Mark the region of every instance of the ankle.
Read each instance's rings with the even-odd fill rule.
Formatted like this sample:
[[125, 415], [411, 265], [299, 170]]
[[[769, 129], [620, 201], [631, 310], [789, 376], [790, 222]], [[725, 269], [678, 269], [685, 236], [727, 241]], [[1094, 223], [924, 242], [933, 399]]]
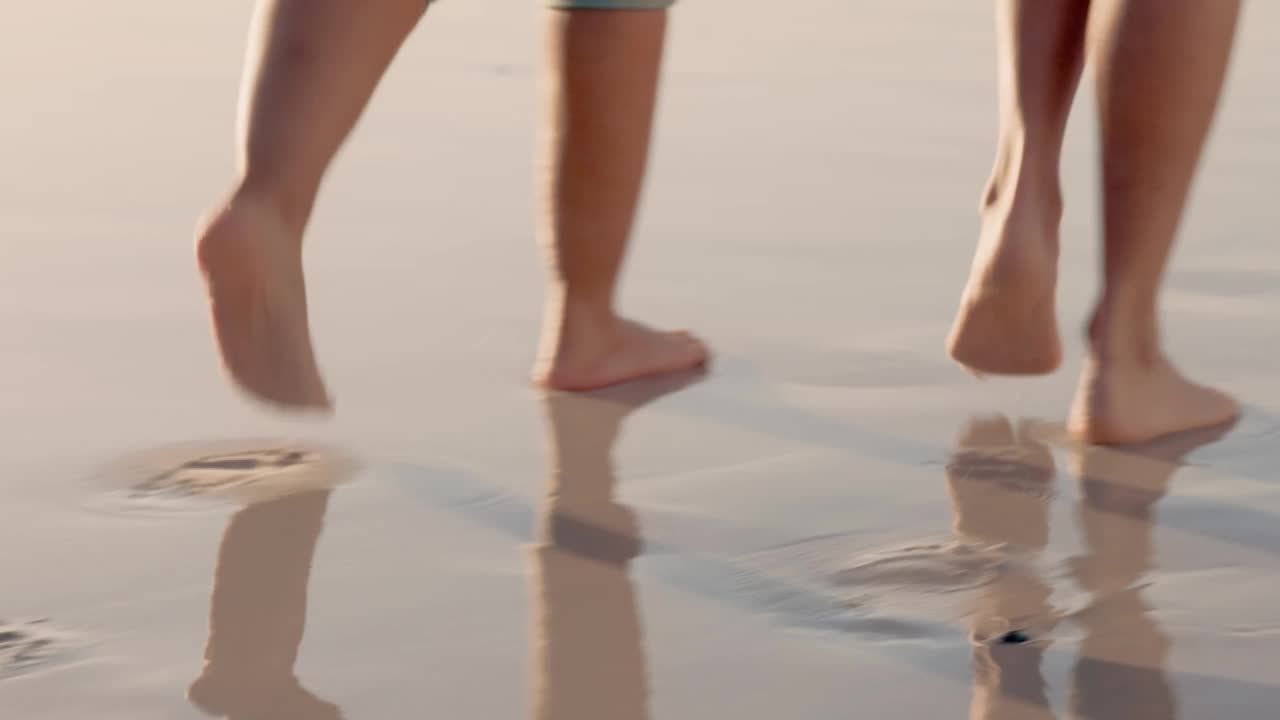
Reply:
[[980, 201], [980, 213], [985, 217], [996, 216], [1006, 219], [1023, 217], [1036, 219], [1044, 223], [1047, 229], [1057, 228], [1063, 214], [1064, 206], [1059, 181], [1055, 174], [1050, 177], [1029, 177], [1025, 174], [1003, 177], [994, 173], [987, 183]]
[[229, 266], [241, 266], [250, 259], [261, 258], [262, 251], [270, 251], [273, 257], [299, 257], [301, 252], [302, 231], [301, 224], [289, 218], [271, 198], [237, 186], [228, 198], [200, 220], [195, 239], [195, 252], [199, 266], [207, 273]]
[[256, 212], [268, 214], [292, 235], [300, 240], [307, 224], [314, 204], [315, 194], [314, 189], [294, 187], [275, 178], [256, 173], [245, 173], [239, 179], [231, 191], [229, 205], [252, 208]]
[[565, 292], [561, 289], [552, 288], [544, 307], [543, 332], [544, 351], [559, 355], [571, 347], [578, 347], [584, 342], [590, 346], [614, 335], [619, 325], [620, 319], [608, 300], [593, 296], [584, 297]]
[[549, 291], [545, 307], [545, 318], [563, 328], [590, 330], [597, 330], [615, 325], [619, 318], [614, 309], [612, 298], [606, 293], [584, 293], [571, 290], [559, 284], [555, 284]]
[[982, 195], [980, 206], [984, 215], [995, 212], [1007, 214], [1022, 213], [1034, 213], [1055, 224], [1059, 221], [1063, 211], [1063, 204], [1059, 173], [1060, 160], [1056, 153], [1043, 151], [1047, 147], [1055, 147], [1047, 138], [1041, 139], [1023, 128], [1016, 130], [1003, 130], [993, 170]]
[[1088, 324], [1087, 333], [1091, 359], [1098, 364], [1123, 367], [1140, 370], [1150, 370], [1164, 362], [1154, 308], [1143, 305], [1118, 306], [1103, 300], [1094, 312]]

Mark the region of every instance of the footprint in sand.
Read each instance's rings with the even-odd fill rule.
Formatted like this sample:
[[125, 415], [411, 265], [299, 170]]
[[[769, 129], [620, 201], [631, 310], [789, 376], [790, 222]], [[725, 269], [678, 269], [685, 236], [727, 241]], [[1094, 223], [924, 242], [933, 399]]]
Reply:
[[904, 592], [947, 593], [969, 590], [982, 586], [992, 581], [1007, 560], [1003, 554], [987, 548], [959, 543], [918, 544], [864, 555], [849, 567], [834, 572], [830, 579], [835, 586], [868, 588], [875, 587]]
[[288, 442], [256, 440], [164, 448], [130, 456], [105, 469], [102, 474], [114, 491], [133, 503], [179, 502], [206, 499], [228, 500], [237, 504], [254, 504], [310, 490], [328, 489], [345, 482], [356, 472], [357, 464], [352, 458], [334, 449]]
[[66, 651], [65, 635], [44, 620], [17, 622], [10, 622], [0, 619], [0, 680], [7, 679], [47, 665]]

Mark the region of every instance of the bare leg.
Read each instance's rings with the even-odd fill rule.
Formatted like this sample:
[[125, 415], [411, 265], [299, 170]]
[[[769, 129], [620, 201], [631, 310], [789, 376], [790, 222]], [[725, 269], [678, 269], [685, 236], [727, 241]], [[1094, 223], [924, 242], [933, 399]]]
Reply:
[[954, 359], [975, 371], [1008, 374], [1050, 373], [1060, 364], [1062, 354], [1055, 314], [1056, 269], [1062, 204], [1059, 180], [1060, 153], [1070, 109], [1081, 73], [1090, 0], [1001, 0], [997, 3], [1000, 127], [995, 164], [982, 201], [982, 229], [969, 281], [948, 342], [948, 350]]
[[327, 166], [358, 119], [391, 59], [426, 7], [423, 0], [378, 0], [372, 3], [349, 0], [262, 0], [257, 8], [246, 65], [238, 133], [238, 179], [228, 197], [201, 220], [197, 233], [197, 254], [210, 294], [213, 324], [222, 360], [232, 378], [251, 394], [269, 403], [295, 407], [324, 408], [331, 406], [311, 348], [301, 256], [302, 235]]
[[615, 306], [615, 288], [637, 206], [647, 160], [666, 24], [665, 10], [550, 10], [549, 15], [550, 91], [546, 147], [548, 209], [543, 230], [550, 254], [550, 279], [539, 360], [533, 373], [536, 383], [560, 390], [586, 390], [704, 364], [708, 354], [701, 343], [685, 332], [658, 332], [618, 316]]
[[1173, 241], [1221, 92], [1239, 12], [1238, 0], [1095, 0], [1092, 20], [1098, 77], [1102, 155], [1105, 249], [1104, 288], [1089, 328], [1091, 350], [1072, 415], [1071, 429], [1084, 440], [1103, 443], [1135, 443], [1169, 433], [1226, 422], [1239, 412], [1234, 401], [1220, 392], [1188, 382], [1167, 360], [1162, 351], [1157, 322], [1157, 296]]

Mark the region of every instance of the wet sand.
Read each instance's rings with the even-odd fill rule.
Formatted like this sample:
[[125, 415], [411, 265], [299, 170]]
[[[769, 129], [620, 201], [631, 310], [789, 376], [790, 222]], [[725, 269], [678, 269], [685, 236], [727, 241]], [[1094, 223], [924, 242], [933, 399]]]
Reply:
[[[414, 37], [330, 179], [308, 243], [315, 338], [340, 411], [333, 423], [298, 422], [257, 409], [226, 388], [214, 361], [188, 239], [195, 216], [230, 176], [233, 109], [248, 1], [180, 6], [145, 0], [105, 5], [82, 1], [12, 10], [0, 30], [7, 112], [0, 115], [0, 440], [0, 708], [14, 718], [666, 718], [881, 717], [1239, 719], [1274, 718], [1280, 682], [1270, 660], [1280, 648], [1279, 387], [1272, 350], [1280, 345], [1280, 206], [1273, 202], [1280, 163], [1280, 64], [1268, 38], [1280, 8], [1250, 4], [1224, 108], [1183, 234], [1166, 303], [1174, 351], [1188, 370], [1238, 394], [1248, 411], [1236, 427], [1127, 450], [1076, 448], [1061, 438], [1076, 362], [1046, 380], [976, 382], [944, 361], [940, 348], [969, 259], [995, 128], [990, 10], [822, 0], [789, 9], [719, 0], [689, 2], [676, 14], [656, 159], [625, 297], [638, 316], [703, 329], [720, 353], [711, 375], [588, 397], [543, 397], [523, 384], [540, 309], [539, 259], [530, 231], [537, 16], [532, 6], [443, 2]], [[1097, 263], [1091, 103], [1085, 88], [1066, 151], [1062, 317], [1073, 359]]]

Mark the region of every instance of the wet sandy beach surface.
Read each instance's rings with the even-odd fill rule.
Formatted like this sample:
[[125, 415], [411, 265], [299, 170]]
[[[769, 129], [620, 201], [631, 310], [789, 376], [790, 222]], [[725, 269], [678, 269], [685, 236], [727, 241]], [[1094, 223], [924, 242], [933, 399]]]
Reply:
[[712, 373], [585, 397], [545, 397], [525, 386], [541, 301], [531, 182], [538, 26], [534, 7], [443, 2], [412, 39], [329, 181], [309, 239], [308, 270], [318, 350], [339, 407], [333, 422], [300, 421], [263, 412], [228, 390], [215, 365], [189, 242], [193, 219], [230, 176], [233, 105], [249, 2], [185, 6], [138, 0], [24, 7], [0, 31], [0, 78], [10, 111], [0, 115], [0, 620], [0, 706], [17, 718], [667, 718], [877, 717], [1270, 719], [1280, 698], [1280, 612], [1273, 601], [1280, 586], [1280, 385], [1273, 350], [1280, 346], [1279, 62], [1268, 41], [1280, 8], [1250, 4], [1224, 108], [1186, 221], [1165, 304], [1174, 354], [1189, 371], [1233, 391], [1248, 407], [1237, 426], [1122, 451], [1075, 447], [1061, 436], [1097, 260], [1092, 104], [1084, 88], [1068, 140], [1061, 305], [1070, 362], [1049, 379], [977, 382], [948, 363], [940, 350], [977, 232], [975, 207], [995, 136], [991, 10], [817, 0], [797, 9], [690, 0], [675, 15], [657, 152], [624, 294], [638, 316], [703, 330], [718, 352]]

